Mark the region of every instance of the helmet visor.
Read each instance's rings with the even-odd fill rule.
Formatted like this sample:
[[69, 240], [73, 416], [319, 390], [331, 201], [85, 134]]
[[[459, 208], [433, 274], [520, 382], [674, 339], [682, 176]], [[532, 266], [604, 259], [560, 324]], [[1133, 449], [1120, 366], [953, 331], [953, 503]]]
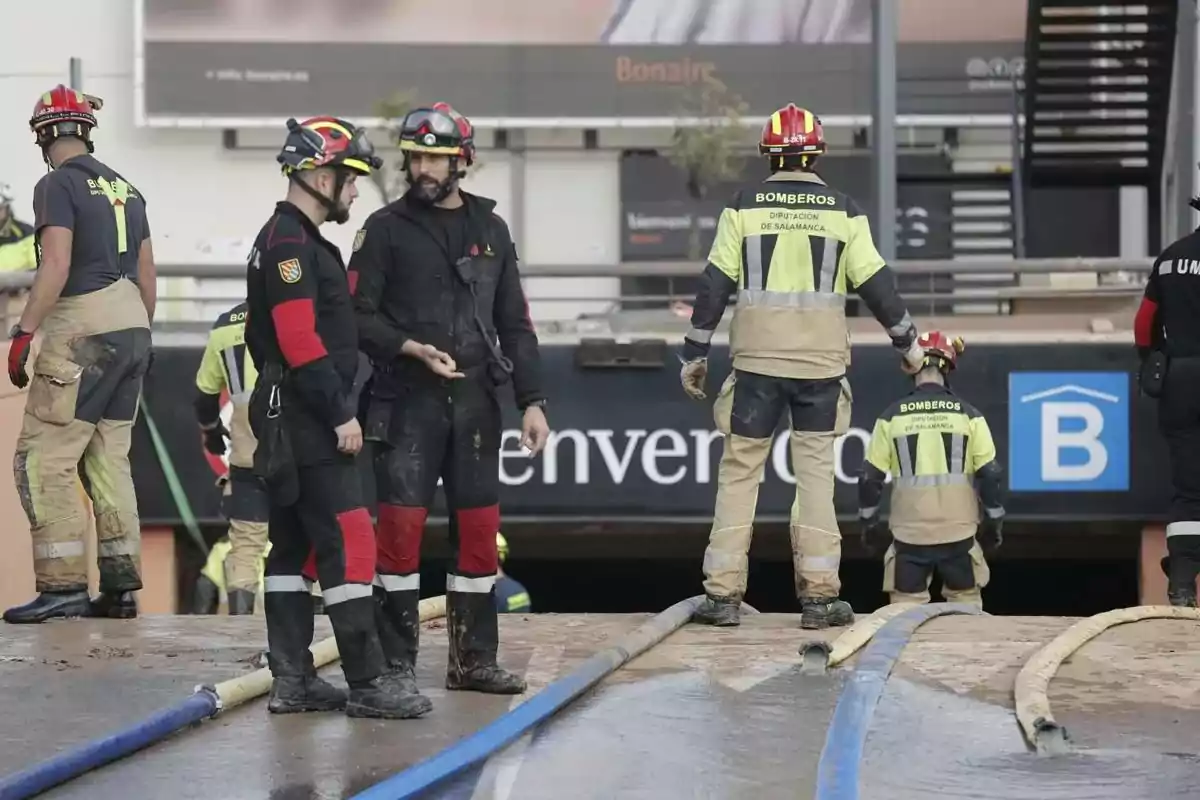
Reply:
[[369, 139], [365, 130], [357, 127], [353, 132], [353, 136], [341, 162], [347, 166], [364, 174], [370, 174], [372, 170], [382, 168], [383, 162], [381, 158], [376, 155], [373, 143]]
[[432, 109], [417, 109], [406, 115], [401, 124], [399, 137], [402, 149], [415, 150], [453, 155], [458, 153], [462, 145], [462, 136], [457, 123], [451, 116], [441, 111]]

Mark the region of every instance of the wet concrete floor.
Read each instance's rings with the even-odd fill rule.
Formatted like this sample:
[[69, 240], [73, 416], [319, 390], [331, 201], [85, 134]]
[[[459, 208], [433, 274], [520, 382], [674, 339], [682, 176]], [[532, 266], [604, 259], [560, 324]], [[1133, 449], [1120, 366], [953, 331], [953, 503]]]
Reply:
[[[1168, 798], [1194, 796], [1200, 773], [1200, 624], [1184, 621], [1153, 621], [1111, 629], [1065, 663], [1051, 687], [1054, 712], [1072, 733], [1077, 752], [1063, 758], [1038, 758], [1026, 749], [1011, 709], [1012, 680], [1026, 658], [1073, 621], [1056, 618], [943, 618], [924, 625], [905, 651], [879, 704], [867, 743], [860, 780], [864, 800], [924, 798]], [[821, 746], [847, 670], [820, 677], [799, 674], [797, 647], [808, 636], [790, 615], [755, 615], [734, 630], [688, 626], [611, 677], [560, 715], [430, 797], [536, 800], [543, 798], [812, 798]], [[261, 699], [43, 795], [48, 798], [203, 798], [301, 800], [348, 797], [473, 732], [647, 619], [649, 615], [531, 616], [502, 617], [502, 664], [526, 672], [532, 691], [522, 699], [446, 692], [440, 687], [446, 658], [445, 627], [434, 621], [423, 634], [418, 680], [436, 707], [426, 719], [395, 722], [350, 720], [338, 714], [271, 716]], [[261, 618], [151, 617], [131, 622], [86, 620], [31, 627], [0, 626], [0, 689], [6, 705], [0, 720], [0, 771], [7, 772], [128, 724], [185, 697], [199, 682], [214, 682], [248, 672], [264, 641]], [[318, 639], [329, 634], [325, 618], [319, 618]]]

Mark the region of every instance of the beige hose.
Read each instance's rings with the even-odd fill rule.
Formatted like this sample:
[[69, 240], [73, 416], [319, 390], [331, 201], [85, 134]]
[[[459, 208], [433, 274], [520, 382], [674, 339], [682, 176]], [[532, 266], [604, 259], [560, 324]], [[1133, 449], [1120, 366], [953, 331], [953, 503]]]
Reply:
[[[216, 684], [214, 688], [220, 702], [219, 710], [223, 712], [267, 693], [271, 687], [272, 677], [269, 668], [262, 668], [248, 674]], [[314, 644], [311, 648], [315, 666], [319, 669], [338, 659], [339, 655], [335, 638], [331, 637]], [[419, 617], [422, 622], [444, 617], [446, 612], [446, 600], [445, 595], [423, 599], [419, 605]]]
[[911, 602], [888, 604], [867, 617], [861, 618], [839, 636], [832, 644], [822, 640], [814, 640], [803, 643], [799, 649], [802, 660], [802, 671], [806, 674], [823, 674], [829, 667], [834, 667], [847, 660], [868, 643], [875, 634], [890, 620], [906, 610], [919, 604]]
[[1044, 646], [1028, 659], [1016, 677], [1014, 688], [1015, 711], [1022, 730], [1028, 742], [1041, 754], [1059, 754], [1068, 749], [1067, 731], [1054, 720], [1048, 697], [1049, 684], [1063, 661], [1091, 640], [1111, 627], [1147, 619], [1187, 619], [1200, 621], [1200, 609], [1165, 606], [1139, 606], [1100, 613], [1077, 622]]

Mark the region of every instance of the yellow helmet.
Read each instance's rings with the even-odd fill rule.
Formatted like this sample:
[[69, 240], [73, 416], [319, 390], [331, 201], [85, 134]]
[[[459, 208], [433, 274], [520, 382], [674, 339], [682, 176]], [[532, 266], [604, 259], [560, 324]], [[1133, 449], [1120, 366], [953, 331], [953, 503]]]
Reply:
[[499, 530], [496, 535], [496, 543], [498, 554], [498, 559], [500, 563], [503, 563], [507, 558], [509, 550], [507, 540]]

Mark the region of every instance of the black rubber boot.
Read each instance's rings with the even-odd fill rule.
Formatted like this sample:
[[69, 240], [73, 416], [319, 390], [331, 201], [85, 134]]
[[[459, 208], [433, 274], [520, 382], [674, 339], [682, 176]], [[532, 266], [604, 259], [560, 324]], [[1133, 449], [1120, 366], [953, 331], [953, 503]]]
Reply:
[[228, 611], [229, 615], [248, 615], [253, 614], [256, 599], [254, 591], [243, 589], [230, 589], [227, 594], [228, 602]]
[[802, 599], [802, 605], [801, 628], [814, 630], [851, 625], [855, 620], [855, 615], [850, 604], [835, 597], [833, 598], [810, 598]]
[[303, 592], [267, 592], [264, 601], [268, 639], [268, 664], [274, 678], [269, 696], [268, 711], [277, 714], [342, 710], [346, 706], [347, 694], [317, 676], [309, 648], [314, 635], [314, 622], [310, 595]]
[[710, 596], [694, 611], [691, 622], [699, 624], [728, 627], [740, 625], [740, 601], [733, 599]]
[[102, 592], [92, 600], [92, 609], [91, 616], [95, 617], [121, 619], [133, 619], [137, 617], [138, 611], [135, 595], [133, 591], [124, 591], [120, 592]]
[[1178, 607], [1197, 607], [1196, 574], [1196, 566], [1191, 560], [1183, 557], [1177, 557], [1165, 556], [1160, 562], [1164, 572], [1168, 578], [1168, 601], [1170, 605]]
[[219, 608], [219, 589], [215, 583], [207, 577], [202, 575], [198, 580], [195, 587], [192, 604], [193, 614], [202, 615], [211, 615], [216, 614]]
[[449, 658], [446, 689], [473, 691], [490, 694], [522, 694], [527, 690], [526, 682], [521, 676], [499, 667], [497, 663], [498, 639], [498, 613], [495, 605], [494, 588], [488, 593], [447, 592], [447, 623], [449, 639]]
[[42, 592], [32, 601], [26, 604], [8, 609], [3, 614], [4, 621], [13, 624], [32, 624], [41, 623], [51, 619], [85, 617], [91, 614], [91, 601], [86, 588], [78, 590]]
[[397, 719], [411, 719], [423, 716], [432, 710], [432, 703], [427, 697], [411, 691], [398, 673], [389, 672], [383, 675], [351, 688], [346, 706], [346, 716], [358, 718]]
[[412, 693], [418, 693], [415, 670], [420, 635], [419, 590], [392, 591], [388, 592], [378, 586], [375, 591], [377, 624], [388, 671]]

